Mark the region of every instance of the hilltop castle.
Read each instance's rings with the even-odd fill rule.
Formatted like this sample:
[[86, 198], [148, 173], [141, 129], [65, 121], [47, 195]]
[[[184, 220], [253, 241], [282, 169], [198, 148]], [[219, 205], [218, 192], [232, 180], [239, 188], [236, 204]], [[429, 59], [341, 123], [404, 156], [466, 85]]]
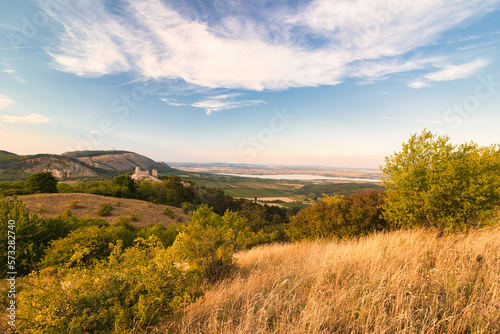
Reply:
[[144, 180], [152, 182], [160, 182], [162, 181], [157, 178], [158, 174], [156, 169], [152, 170], [151, 174], [150, 174], [148, 169], [144, 170], [146, 171], [141, 171], [140, 167], [136, 166], [135, 171], [131, 176], [132, 179], [137, 180]]

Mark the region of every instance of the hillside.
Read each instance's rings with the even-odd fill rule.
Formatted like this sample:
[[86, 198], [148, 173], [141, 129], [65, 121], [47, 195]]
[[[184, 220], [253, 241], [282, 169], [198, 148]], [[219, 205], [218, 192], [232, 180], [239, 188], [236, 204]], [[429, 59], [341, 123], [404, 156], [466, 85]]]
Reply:
[[[189, 219], [182, 209], [160, 204], [154, 204], [147, 202], [133, 199], [117, 198], [88, 194], [73, 193], [71, 194], [42, 194], [18, 196], [18, 199], [24, 202], [29, 211], [46, 218], [57, 216], [65, 209], [69, 209], [71, 214], [79, 218], [88, 216], [92, 218], [101, 218], [105, 220], [109, 223], [114, 223], [119, 216], [125, 217], [130, 219], [135, 212], [137, 219], [129, 221], [136, 227], [148, 226], [156, 223], [160, 223], [166, 226], [173, 223], [189, 221]], [[99, 217], [97, 214], [99, 207], [103, 203], [110, 203], [112, 207], [111, 215], [104, 217]], [[167, 206], [174, 212], [173, 217], [170, 217], [164, 213]]]
[[68, 152], [61, 155], [49, 154], [25, 155], [18, 155], [4, 151], [0, 151], [0, 181], [14, 181], [26, 179], [30, 174], [45, 171], [49, 171], [56, 177], [60, 179], [88, 177], [100, 177], [109, 178], [127, 172], [131, 172], [138, 166], [144, 169], [156, 169], [160, 173], [171, 173], [177, 171], [163, 163], [158, 163], [142, 155], [131, 152], [123, 151], [84, 151]]
[[138, 166], [142, 169], [155, 169], [160, 173], [167, 173], [175, 170], [164, 163], [158, 163], [147, 157], [136, 153], [125, 151], [76, 151], [72, 152], [67, 152], [62, 154], [62, 156], [67, 157], [74, 158], [83, 163], [96, 168], [112, 171], [124, 171], [131, 172]]
[[[262, 246], [236, 255], [239, 267], [233, 278], [219, 283], [201, 299], [187, 307], [185, 315], [175, 329], [176, 333], [392, 333], [500, 333], [500, 259], [498, 252], [500, 245], [500, 227], [463, 234], [459, 233], [440, 237], [433, 233], [421, 230], [403, 231], [374, 235], [360, 239], [341, 242], [328, 241]], [[166, 322], [163, 328], [170, 327]]]

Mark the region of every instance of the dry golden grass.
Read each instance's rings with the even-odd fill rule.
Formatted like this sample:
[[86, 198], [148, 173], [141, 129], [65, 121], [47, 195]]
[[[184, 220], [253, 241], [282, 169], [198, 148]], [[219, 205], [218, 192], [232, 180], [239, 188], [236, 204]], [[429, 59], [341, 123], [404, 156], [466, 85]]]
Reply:
[[[65, 194], [39, 194], [18, 196], [18, 199], [25, 203], [30, 212], [46, 218], [59, 215], [64, 210], [69, 209], [72, 215], [79, 217], [84, 217], [101, 218], [105, 220], [109, 223], [114, 223], [120, 215], [130, 219], [134, 211], [137, 215], [136, 220], [130, 220], [131, 224], [136, 227], [148, 226], [156, 223], [160, 223], [166, 226], [181, 221], [188, 221], [189, 219], [182, 209], [158, 204], [153, 204], [145, 201], [130, 199], [109, 197], [89, 194], [77, 193]], [[110, 216], [100, 217], [97, 215], [97, 211], [102, 203], [111, 203], [112, 209]], [[173, 219], [164, 213], [165, 207], [170, 207], [174, 213]], [[73, 204], [78, 201], [77, 205]]]
[[213, 287], [204, 297], [188, 307], [174, 331], [182, 333], [412, 333], [500, 333], [500, 228], [496, 227], [464, 234], [456, 234], [439, 237], [434, 233], [419, 230], [373, 235], [356, 241], [330, 242], [323, 241], [281, 245], [262, 246], [237, 255], [239, 270], [233, 277]]

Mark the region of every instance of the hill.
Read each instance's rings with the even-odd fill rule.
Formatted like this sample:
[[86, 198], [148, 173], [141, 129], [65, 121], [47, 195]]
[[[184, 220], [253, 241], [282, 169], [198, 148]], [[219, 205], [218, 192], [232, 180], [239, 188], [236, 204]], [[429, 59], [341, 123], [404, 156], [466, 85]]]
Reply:
[[[92, 218], [101, 218], [105, 220], [109, 223], [114, 223], [120, 216], [128, 218], [135, 216], [137, 217], [129, 222], [136, 227], [148, 226], [156, 223], [160, 223], [166, 226], [173, 223], [189, 221], [189, 219], [182, 209], [165, 205], [151, 203], [134, 199], [116, 198], [89, 194], [74, 193], [70, 194], [42, 194], [18, 196], [18, 199], [24, 202], [29, 211], [46, 218], [57, 216], [65, 209], [69, 209], [72, 215], [80, 218], [88, 216]], [[97, 215], [97, 211], [102, 203], [111, 203], [112, 209], [110, 216], [100, 217]], [[165, 215], [165, 207], [169, 207], [173, 213], [173, 217]]]
[[104, 170], [115, 171], [120, 171], [131, 172], [138, 166], [142, 169], [155, 169], [160, 173], [168, 173], [176, 170], [164, 163], [158, 163], [147, 157], [136, 153], [125, 151], [75, 151], [73, 152], [67, 152], [62, 154], [62, 156], [67, 157], [74, 158], [87, 165]]
[[487, 229], [442, 236], [421, 230], [403, 231], [374, 235], [356, 240], [315, 242], [262, 246], [237, 254], [239, 267], [233, 278], [219, 283], [201, 299], [187, 307], [185, 314], [173, 331], [179, 333], [389, 333], [500, 333], [500, 291], [497, 286], [500, 281], [500, 259], [498, 255], [500, 244], [500, 227]]
[[158, 163], [142, 155], [136, 153], [125, 151], [85, 151], [67, 152], [61, 155], [51, 154], [23, 155], [18, 155], [4, 151], [0, 151], [0, 181], [14, 181], [26, 179], [30, 174], [45, 171], [49, 171], [56, 177], [60, 179], [88, 177], [95, 177], [108, 178], [128, 172], [131, 172], [138, 166], [144, 169], [156, 169], [160, 173], [175, 173], [176, 170], [163, 163]]

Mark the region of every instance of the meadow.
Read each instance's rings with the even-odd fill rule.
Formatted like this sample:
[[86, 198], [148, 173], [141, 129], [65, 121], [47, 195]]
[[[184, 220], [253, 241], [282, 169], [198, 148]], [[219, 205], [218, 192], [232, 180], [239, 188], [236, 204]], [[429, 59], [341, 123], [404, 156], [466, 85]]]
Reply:
[[188, 307], [174, 331], [180, 333], [423, 333], [500, 333], [500, 226], [466, 233], [443, 234], [421, 229], [379, 233], [355, 240], [336, 241], [326, 240], [288, 244], [265, 245], [234, 255], [239, 266], [236, 274], [207, 291], [204, 297]]

